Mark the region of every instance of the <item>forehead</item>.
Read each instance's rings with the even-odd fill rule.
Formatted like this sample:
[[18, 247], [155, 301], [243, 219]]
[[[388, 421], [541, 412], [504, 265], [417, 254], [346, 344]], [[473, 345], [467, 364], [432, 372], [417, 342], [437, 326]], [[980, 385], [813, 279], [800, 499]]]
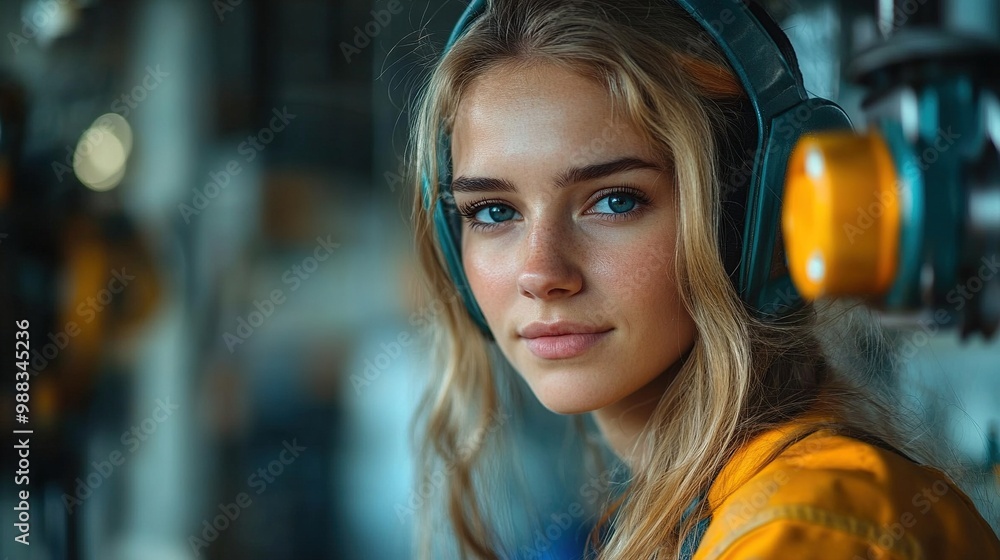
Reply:
[[462, 97], [455, 115], [451, 146], [453, 163], [457, 169], [471, 168], [484, 172], [489, 170], [491, 162], [548, 160], [559, 167], [571, 161], [580, 164], [592, 163], [617, 156], [637, 155], [656, 160], [652, 149], [635, 128], [613, 110], [612, 98], [605, 88], [594, 80], [563, 67], [545, 63], [526, 65], [502, 65], [489, 70], [472, 82]]

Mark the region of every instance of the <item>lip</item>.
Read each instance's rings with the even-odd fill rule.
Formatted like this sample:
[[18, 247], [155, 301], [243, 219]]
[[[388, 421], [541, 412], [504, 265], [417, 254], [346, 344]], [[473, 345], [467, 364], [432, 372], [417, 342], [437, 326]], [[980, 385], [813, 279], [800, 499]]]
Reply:
[[582, 354], [603, 340], [613, 328], [564, 322], [555, 323], [531, 323], [519, 332], [529, 350], [539, 358], [548, 359], [562, 359], [574, 357]]

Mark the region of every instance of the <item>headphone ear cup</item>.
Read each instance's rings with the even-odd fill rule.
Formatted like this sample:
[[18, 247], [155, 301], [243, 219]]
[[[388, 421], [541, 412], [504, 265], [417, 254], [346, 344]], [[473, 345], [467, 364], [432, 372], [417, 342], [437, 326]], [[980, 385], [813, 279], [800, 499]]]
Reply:
[[[719, 228], [720, 252], [725, 269], [734, 286], [739, 291], [746, 223], [749, 203], [749, 189], [753, 176], [755, 162], [759, 159], [761, 148], [758, 144], [759, 125], [752, 105], [747, 98], [735, 103], [731, 115], [732, 127], [722, 127], [723, 131], [717, 139], [720, 163], [721, 207]], [[775, 44], [789, 63], [792, 78], [799, 87], [803, 89], [803, 80], [794, 49], [786, 34], [761, 4], [754, 0], [744, 0], [744, 4]]]
[[[434, 223], [450, 278], [463, 302], [464, 306], [487, 340], [493, 340], [493, 336], [473, 295], [464, 271], [461, 259], [460, 247], [461, 233], [461, 218], [450, 196], [439, 196], [433, 211]], [[429, 186], [425, 180], [425, 193], [429, 192]]]
[[753, 168], [757, 153], [757, 133], [758, 125], [751, 105], [744, 100], [735, 103], [730, 114], [731, 126], [724, 127], [716, 140], [718, 152], [718, 176], [720, 196], [719, 237], [720, 253], [725, 270], [737, 291], [741, 272], [744, 233], [746, 224], [749, 186], [753, 177]]

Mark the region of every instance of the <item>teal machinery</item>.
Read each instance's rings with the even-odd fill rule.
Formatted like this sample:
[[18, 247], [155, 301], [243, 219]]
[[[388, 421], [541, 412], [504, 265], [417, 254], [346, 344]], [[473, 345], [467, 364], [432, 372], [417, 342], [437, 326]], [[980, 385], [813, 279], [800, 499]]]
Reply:
[[997, 92], [1000, 87], [1000, 3], [995, 0], [878, 0], [876, 16], [877, 39], [852, 55], [848, 68], [851, 79], [864, 89], [865, 131], [809, 134], [800, 138], [789, 160], [781, 218], [790, 274], [799, 293], [806, 298], [846, 296], [860, 297], [891, 314], [932, 322], [941, 327], [957, 327], [963, 339], [976, 332], [990, 339], [1000, 322], [1000, 99]]

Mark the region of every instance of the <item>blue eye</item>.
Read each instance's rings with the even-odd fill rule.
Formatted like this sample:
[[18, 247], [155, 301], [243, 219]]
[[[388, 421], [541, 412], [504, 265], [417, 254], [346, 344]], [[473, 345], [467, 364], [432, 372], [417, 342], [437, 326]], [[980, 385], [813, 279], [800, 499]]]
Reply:
[[474, 219], [480, 222], [487, 223], [500, 223], [514, 218], [517, 213], [509, 206], [493, 204], [482, 208], [475, 212]]
[[459, 206], [458, 212], [472, 230], [486, 230], [498, 227], [504, 222], [512, 220], [521, 215], [508, 205], [498, 201], [488, 200], [471, 204]]
[[[594, 205], [595, 211], [602, 213], [608, 213], [619, 214], [628, 212], [634, 209], [636, 205], [636, 197], [625, 193], [614, 193], [601, 199]], [[607, 211], [603, 210], [606, 206]]]

